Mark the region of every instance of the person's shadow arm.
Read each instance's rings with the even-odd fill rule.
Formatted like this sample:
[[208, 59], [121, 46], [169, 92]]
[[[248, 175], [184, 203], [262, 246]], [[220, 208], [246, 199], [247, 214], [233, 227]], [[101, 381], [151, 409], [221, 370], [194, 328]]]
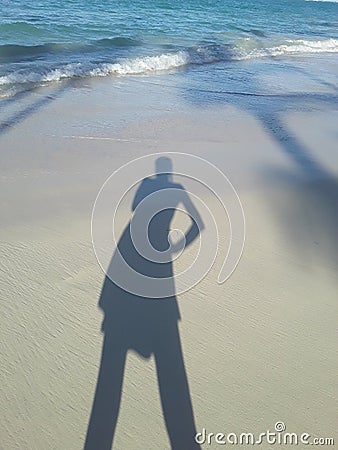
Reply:
[[200, 233], [205, 227], [201, 217], [198, 211], [186, 191], [182, 188], [182, 198], [180, 199], [184, 206], [192, 222], [191, 226], [187, 231], [185, 235], [185, 239], [182, 239], [172, 246], [172, 249], [174, 253], [181, 251], [185, 247], [189, 246], [199, 235]]

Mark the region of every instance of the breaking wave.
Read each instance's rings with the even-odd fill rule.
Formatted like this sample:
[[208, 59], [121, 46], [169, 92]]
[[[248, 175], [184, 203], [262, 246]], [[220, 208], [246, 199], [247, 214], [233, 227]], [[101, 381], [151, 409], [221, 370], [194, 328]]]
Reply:
[[[68, 78], [101, 77], [112, 75], [133, 75], [167, 71], [191, 64], [208, 64], [223, 61], [237, 61], [257, 58], [276, 57], [287, 55], [294, 55], [324, 53], [338, 53], [338, 39], [331, 39], [314, 41], [300, 40], [287, 40], [280, 44], [267, 46], [261, 41], [249, 38], [243, 38], [234, 45], [226, 44], [216, 44], [197, 46], [174, 52], [164, 53], [157, 56], [148, 56], [129, 58], [123, 58], [118, 61], [110, 63], [104, 62], [80, 62], [61, 64], [57, 67], [48, 69], [38, 66], [32, 70], [18, 69], [0, 77], [0, 86], [25, 83], [36, 83], [58, 81]], [[104, 45], [135, 45], [135, 42], [125, 40], [116, 42], [103, 42]], [[10, 49], [15, 53], [23, 52], [24, 47]], [[28, 50], [31, 54], [46, 49], [38, 48]]]

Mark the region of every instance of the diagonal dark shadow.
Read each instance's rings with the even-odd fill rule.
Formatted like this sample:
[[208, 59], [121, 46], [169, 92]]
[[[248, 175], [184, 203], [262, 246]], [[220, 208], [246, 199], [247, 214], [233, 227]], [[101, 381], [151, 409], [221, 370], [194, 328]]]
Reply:
[[[333, 93], [304, 92], [268, 94], [261, 94], [253, 74], [246, 86], [247, 92], [204, 89], [195, 88], [190, 86], [182, 92], [188, 101], [203, 107], [206, 104], [217, 104], [221, 103], [233, 105], [254, 117], [264, 129], [267, 134], [278, 144], [278, 148], [293, 164], [297, 171], [290, 170], [290, 174], [271, 167], [264, 171], [266, 164], [262, 160], [262, 172], [266, 180], [283, 183], [288, 189], [290, 197], [287, 205], [282, 209], [276, 200], [272, 201], [272, 206], [276, 211], [279, 221], [285, 221], [285, 228], [293, 242], [298, 254], [304, 254], [305, 260], [312, 250], [313, 245], [319, 245], [317, 254], [336, 267], [338, 251], [337, 243], [338, 213], [338, 180], [330, 171], [328, 167], [323, 165], [318, 157], [314, 156], [309, 148], [301, 142], [297, 136], [287, 129], [281, 118], [283, 113], [295, 111], [313, 111], [314, 107], [328, 107], [332, 109], [336, 109], [338, 98], [336, 88], [323, 80], [313, 79], [327, 87], [335, 89]], [[304, 220], [303, 232], [299, 228], [299, 224]], [[311, 77], [311, 75], [300, 70], [301, 74]], [[296, 238], [298, 233], [302, 234], [303, 239]], [[295, 226], [290, 226], [291, 221], [295, 221]], [[322, 244], [324, 235], [326, 243]]]
[[[52, 94], [46, 95], [30, 104], [19, 111], [14, 113], [5, 120], [0, 123], [0, 134], [3, 134], [7, 132], [16, 125], [22, 122], [27, 118], [45, 106], [49, 103], [55, 100], [61, 96], [69, 87], [71, 82], [65, 82]], [[13, 101], [20, 99], [22, 99], [31, 93], [31, 91], [26, 91], [16, 95]], [[4, 102], [8, 103], [12, 102], [12, 99], [8, 99], [3, 101]]]
[[[180, 314], [175, 293], [172, 261], [161, 263], [150, 261], [139, 254], [133, 244], [129, 223], [120, 238], [117, 249], [112, 258], [108, 273], [112, 278], [119, 269], [120, 256], [138, 273], [151, 278], [171, 278], [173, 295], [162, 299], [149, 299], [129, 293], [118, 286], [106, 275], [98, 304], [104, 313], [102, 329], [104, 336], [101, 360], [95, 395], [88, 427], [84, 450], [111, 450], [119, 414], [126, 358], [130, 350], [137, 352], [143, 359], [149, 359], [152, 354], [155, 360], [162, 410], [172, 450], [197, 450], [201, 447], [196, 443], [194, 438], [196, 431], [192, 406], [180, 339], [178, 325]], [[166, 189], [176, 189], [174, 204], [183, 203], [189, 214], [196, 217], [197, 212], [182, 185], [174, 183], [169, 174], [163, 173], [154, 177], [143, 180], [135, 196], [132, 209], [137, 213], [136, 208], [144, 198], [159, 190]], [[168, 247], [168, 235], [175, 208], [163, 206], [150, 222], [148, 232], [149, 241], [157, 251], [165, 251]], [[197, 225], [192, 219], [192, 224], [186, 235], [187, 246], [199, 236], [199, 230]], [[170, 159], [161, 157], [156, 162], [161, 169], [168, 167], [168, 172], [172, 172]]]
[[6, 107], [11, 104], [23, 99], [31, 94], [34, 89], [29, 89], [19, 92], [8, 98], [1, 99], [0, 104], [0, 110], [4, 109]]
[[305, 70], [298, 67], [292, 66], [293, 71], [301, 74], [315, 82], [336, 92], [338, 92], [338, 88], [337, 85], [327, 81], [316, 75], [312, 74]]
[[300, 143], [298, 139], [287, 130], [285, 128], [277, 114], [270, 110], [256, 112], [256, 116], [270, 136], [274, 138], [280, 145], [281, 150], [291, 159], [302, 172], [309, 176], [319, 178], [327, 178], [328, 174], [326, 169], [322, 166], [320, 162], [314, 158], [306, 148]]

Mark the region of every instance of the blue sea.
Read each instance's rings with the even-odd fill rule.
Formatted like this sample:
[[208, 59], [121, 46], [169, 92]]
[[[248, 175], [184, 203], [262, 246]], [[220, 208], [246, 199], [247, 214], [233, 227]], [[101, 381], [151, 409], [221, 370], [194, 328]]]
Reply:
[[304, 0], [136, 0], [132, 2], [125, 0], [35, 0], [31, 2], [20, 0], [1, 0], [0, 35], [0, 97], [8, 96], [37, 85], [54, 83], [64, 79], [94, 77], [119, 77], [129, 75], [161, 74], [170, 71], [181, 70], [188, 71], [197, 66], [202, 68], [222, 62], [229, 64], [244, 61], [285, 58], [299, 56], [313, 57], [325, 53], [337, 59], [338, 49], [338, 0], [308, 1]]

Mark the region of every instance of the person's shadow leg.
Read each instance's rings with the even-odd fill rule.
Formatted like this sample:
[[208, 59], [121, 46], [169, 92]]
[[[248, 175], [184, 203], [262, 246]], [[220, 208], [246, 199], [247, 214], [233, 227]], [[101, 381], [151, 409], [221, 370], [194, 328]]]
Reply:
[[98, 377], [95, 395], [88, 427], [84, 450], [111, 450], [119, 412], [122, 392], [122, 388], [126, 356], [126, 349], [122, 348], [116, 341], [116, 337], [106, 334], [103, 345], [100, 369]]
[[200, 446], [195, 441], [196, 430], [187, 377], [184, 364], [177, 322], [171, 324], [170, 328], [167, 333], [163, 334], [157, 343], [154, 354], [155, 358], [160, 394], [164, 417], [172, 450], [200, 450]]

